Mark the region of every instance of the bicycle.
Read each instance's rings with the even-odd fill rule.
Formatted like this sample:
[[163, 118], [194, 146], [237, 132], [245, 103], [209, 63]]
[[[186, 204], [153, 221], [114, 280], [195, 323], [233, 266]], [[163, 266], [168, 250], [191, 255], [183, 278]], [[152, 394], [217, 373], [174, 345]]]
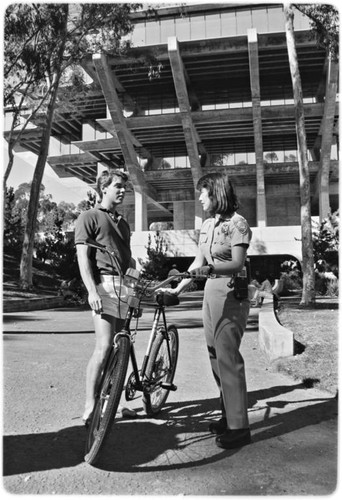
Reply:
[[[169, 277], [162, 282], [152, 285], [151, 281], [144, 279], [139, 271], [129, 268], [124, 276], [121, 276], [123, 283], [132, 292], [127, 296], [128, 310], [122, 330], [114, 335], [113, 344], [105, 362], [98, 381], [95, 396], [95, 403], [89, 423], [85, 451], [85, 462], [93, 464], [98, 460], [100, 452], [112, 427], [124, 387], [129, 363], [131, 361], [133, 369], [127, 380], [125, 390], [126, 400], [132, 400], [138, 390], [142, 393], [143, 408], [147, 416], [154, 416], [159, 413], [166, 401], [170, 392], [178, 389], [173, 383], [178, 358], [179, 344], [178, 332], [175, 325], [167, 325], [165, 307], [179, 305], [179, 299], [175, 294], [157, 290], [166, 286], [175, 279], [190, 276], [188, 272]], [[134, 338], [137, 332], [138, 320], [142, 314], [142, 305], [154, 306], [154, 318], [146, 351], [139, 370], [134, 345]], [[120, 269], [117, 263], [114, 253], [99, 244], [87, 243], [88, 245], [108, 253], [112, 259], [116, 269]], [[131, 332], [131, 321], [136, 318], [135, 333]]]

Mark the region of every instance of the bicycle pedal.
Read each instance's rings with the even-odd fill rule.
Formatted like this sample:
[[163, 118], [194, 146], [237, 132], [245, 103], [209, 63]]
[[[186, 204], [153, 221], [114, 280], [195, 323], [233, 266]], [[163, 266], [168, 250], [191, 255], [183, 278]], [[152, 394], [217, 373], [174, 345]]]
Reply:
[[169, 383], [165, 382], [166, 383], [162, 383], [161, 386], [164, 389], [171, 391], [176, 391], [177, 389], [177, 385], [176, 387], [173, 383]]

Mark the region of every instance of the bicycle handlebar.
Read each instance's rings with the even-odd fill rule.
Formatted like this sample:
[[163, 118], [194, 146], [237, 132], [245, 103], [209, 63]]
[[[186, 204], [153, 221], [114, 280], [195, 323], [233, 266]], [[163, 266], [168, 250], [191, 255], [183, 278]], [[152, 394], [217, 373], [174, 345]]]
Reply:
[[160, 282], [157, 285], [153, 286], [147, 286], [145, 291], [149, 294], [151, 294], [158, 290], [159, 288], [163, 288], [176, 279], [181, 278], [191, 278], [191, 276], [189, 272], [185, 272], [175, 275], [171, 276]]
[[[139, 288], [144, 291], [144, 295], [148, 296], [153, 294], [157, 290], [166, 286], [174, 280], [180, 278], [191, 278], [190, 272], [184, 272], [176, 275], [171, 276], [160, 282], [154, 286], [150, 286], [148, 285], [144, 287], [143, 285], [139, 283], [141, 276], [137, 279], [134, 288]], [[103, 252], [108, 253], [113, 260], [115, 264], [116, 269], [121, 277], [121, 278], [125, 278], [121, 270], [114, 251], [107, 248], [107, 247], [92, 240], [84, 242], [86, 245], [97, 249]]]

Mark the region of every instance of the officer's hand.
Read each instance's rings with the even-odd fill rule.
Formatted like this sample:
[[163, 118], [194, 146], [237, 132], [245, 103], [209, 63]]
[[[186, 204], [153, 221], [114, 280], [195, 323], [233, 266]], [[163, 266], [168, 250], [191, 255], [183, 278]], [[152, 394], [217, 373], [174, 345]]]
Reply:
[[103, 311], [102, 306], [102, 302], [101, 298], [97, 292], [90, 292], [88, 295], [88, 302], [92, 310], [97, 314], [101, 314]]
[[202, 266], [194, 269], [190, 271], [190, 273], [191, 277], [196, 278], [206, 278], [210, 275], [211, 269], [211, 267], [207, 265], [206, 266]]

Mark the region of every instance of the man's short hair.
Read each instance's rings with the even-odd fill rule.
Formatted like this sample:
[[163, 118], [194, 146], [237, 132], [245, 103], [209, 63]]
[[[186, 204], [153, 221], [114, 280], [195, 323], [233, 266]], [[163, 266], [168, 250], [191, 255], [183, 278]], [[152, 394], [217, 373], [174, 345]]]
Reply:
[[112, 183], [114, 177], [118, 177], [121, 178], [126, 183], [128, 179], [128, 175], [122, 170], [113, 168], [109, 168], [109, 169], [102, 172], [98, 178], [97, 183], [97, 188], [96, 190], [101, 200], [102, 200], [103, 195], [102, 191], [104, 187], [106, 187]]

